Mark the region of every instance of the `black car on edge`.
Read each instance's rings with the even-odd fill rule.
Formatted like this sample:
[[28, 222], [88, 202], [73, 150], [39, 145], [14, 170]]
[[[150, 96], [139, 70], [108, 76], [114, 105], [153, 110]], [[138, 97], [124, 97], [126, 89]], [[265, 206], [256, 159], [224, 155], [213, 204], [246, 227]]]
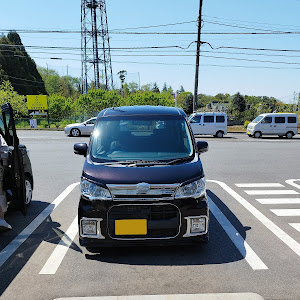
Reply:
[[12, 107], [10, 103], [6, 103], [1, 106], [2, 115], [0, 118], [0, 133], [7, 143], [9, 150], [9, 167], [4, 171], [3, 188], [6, 192], [9, 210], [20, 210], [25, 216], [26, 214], [27, 208], [31, 203], [33, 191], [33, 174], [30, 159], [28, 154], [28, 150], [25, 145], [19, 143], [19, 138], [18, 138], [15, 125], [14, 114]]
[[81, 179], [81, 194], [78, 212], [79, 232], [80, 244], [93, 252], [95, 248], [121, 246], [142, 245], [187, 244], [208, 241], [209, 209], [206, 194], [206, 186], [204, 174], [199, 154], [208, 150], [208, 143], [203, 141], [196, 142], [187, 121], [186, 115], [180, 108], [156, 106], [133, 106], [103, 109], [98, 116], [89, 144], [81, 143], [74, 144], [74, 153], [86, 156]]

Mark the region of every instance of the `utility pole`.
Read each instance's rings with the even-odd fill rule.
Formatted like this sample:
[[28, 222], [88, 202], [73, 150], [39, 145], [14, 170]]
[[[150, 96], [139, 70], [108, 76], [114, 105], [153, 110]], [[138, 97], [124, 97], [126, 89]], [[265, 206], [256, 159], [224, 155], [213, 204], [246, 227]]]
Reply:
[[198, 25], [197, 45], [196, 60], [195, 79], [194, 92], [193, 107], [193, 111], [194, 113], [197, 109], [197, 104], [198, 86], [198, 82], [199, 68], [200, 50], [201, 42], [200, 38], [201, 34], [201, 26], [202, 12], [202, 8], [203, 0], [200, 0], [199, 6]]

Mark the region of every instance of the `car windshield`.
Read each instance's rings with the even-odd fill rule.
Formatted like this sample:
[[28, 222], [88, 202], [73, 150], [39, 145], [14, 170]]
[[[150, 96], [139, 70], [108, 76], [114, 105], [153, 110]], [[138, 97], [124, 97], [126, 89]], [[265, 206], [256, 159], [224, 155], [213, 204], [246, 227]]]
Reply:
[[253, 123], [257, 123], [264, 118], [262, 117], [264, 116], [258, 116], [251, 122]]
[[158, 115], [148, 116], [141, 115], [139, 116], [105, 117], [100, 119], [92, 137], [90, 154], [93, 161], [99, 162], [118, 161], [166, 161], [181, 158], [192, 157], [194, 153], [193, 145], [190, 133], [188, 127], [184, 118], [180, 116], [156, 116]]

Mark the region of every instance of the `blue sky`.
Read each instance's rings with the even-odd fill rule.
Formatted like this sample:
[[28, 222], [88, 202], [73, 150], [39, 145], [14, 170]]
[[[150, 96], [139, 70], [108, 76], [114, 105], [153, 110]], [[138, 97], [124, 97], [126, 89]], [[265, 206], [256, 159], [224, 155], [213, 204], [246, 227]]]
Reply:
[[[203, 0], [203, 24], [201, 40], [210, 44], [214, 49], [207, 44], [201, 47], [199, 82], [199, 93], [214, 95], [218, 93], [234, 94], [238, 91], [243, 94], [261, 96], [273, 96], [285, 102], [293, 102], [294, 92], [300, 92], [299, 79], [300, 71], [300, 43], [299, 34], [215, 34], [219, 33], [247, 33], [254, 32], [267, 33], [278, 31], [300, 32], [299, 12], [300, 0], [254, 0], [250, 1], [232, 0]], [[110, 34], [110, 44], [112, 48], [128, 48], [162, 46], [180, 46], [185, 48], [196, 39], [199, 0], [156, 0], [148, 1], [126, 0], [106, 0], [107, 11]], [[113, 73], [123, 70], [128, 71], [127, 82], [140, 80], [141, 85], [156, 82], [160, 88], [166, 83], [176, 90], [182, 85], [187, 91], [193, 91], [195, 68], [195, 52], [196, 46], [194, 42], [187, 50], [174, 49], [127, 51], [111, 50]], [[80, 0], [25, 1], [17, 0], [15, 1], [1, 1], [0, 33], [8, 29], [80, 30]], [[62, 75], [68, 74], [77, 77], [81, 76], [80, 34], [24, 33], [20, 31], [20, 35], [27, 50], [39, 66], [55, 69]], [[177, 25], [149, 28], [130, 29], [122, 31], [147, 32], [187, 32], [195, 34], [175, 35], [133, 35], [112, 33], [117, 29], [119, 33], [124, 28], [132, 28], [185, 22]], [[233, 49], [228, 47], [299, 50], [299, 52], [283, 52], [242, 49]], [[72, 50], [33, 48], [28, 46], [41, 46], [72, 47]], [[119, 80], [115, 74], [114, 80], [117, 84]], [[58, 61], [50, 58], [63, 58]]]

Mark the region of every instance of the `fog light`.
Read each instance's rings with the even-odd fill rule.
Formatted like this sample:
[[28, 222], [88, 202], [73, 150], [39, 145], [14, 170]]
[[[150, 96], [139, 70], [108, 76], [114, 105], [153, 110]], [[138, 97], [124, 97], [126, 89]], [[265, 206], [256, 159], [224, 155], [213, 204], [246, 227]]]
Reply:
[[206, 218], [202, 217], [198, 217], [200, 218], [191, 218], [191, 233], [196, 233], [205, 232], [206, 228]]
[[85, 235], [96, 235], [97, 233], [97, 221], [95, 220], [83, 220], [81, 221], [82, 229], [82, 234]]

